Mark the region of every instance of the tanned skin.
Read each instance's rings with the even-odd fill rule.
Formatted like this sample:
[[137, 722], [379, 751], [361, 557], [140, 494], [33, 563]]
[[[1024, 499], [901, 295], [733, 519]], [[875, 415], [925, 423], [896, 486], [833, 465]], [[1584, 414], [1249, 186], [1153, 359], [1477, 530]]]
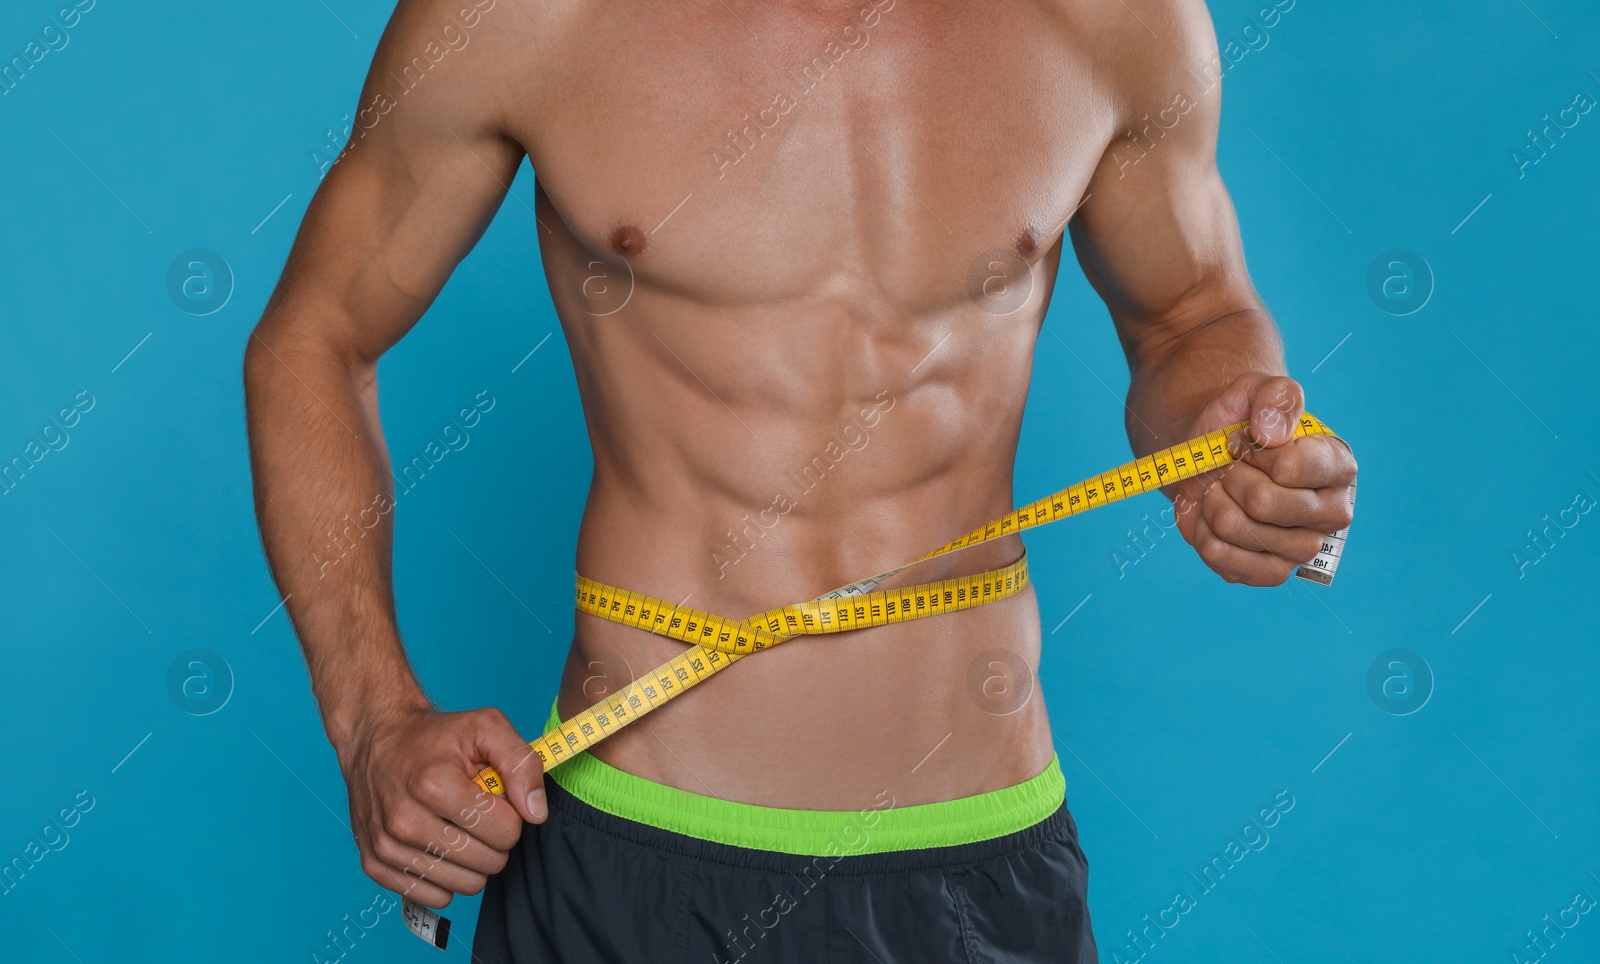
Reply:
[[[1173, 487], [1181, 534], [1226, 581], [1276, 586], [1349, 516], [1345, 493], [1356, 463], [1341, 443], [1289, 437], [1303, 400], [1245, 267], [1233, 207], [1214, 163], [1221, 85], [1176, 112], [1173, 99], [1217, 53], [1203, 0], [933, 4], [909, 0], [683, 0], [674, 3], [482, 0], [469, 39], [404, 95], [396, 81], [468, 0], [402, 0], [381, 41], [359, 106], [388, 90], [396, 101], [329, 172], [312, 202], [244, 362], [259, 527], [346, 782], [363, 869], [375, 880], [434, 908], [481, 889], [529, 822], [546, 819], [541, 773], [525, 747], [543, 720], [529, 717], [521, 735], [499, 710], [437, 711], [412, 675], [398, 632], [391, 586], [391, 512], [333, 568], [316, 563], [329, 529], [393, 490], [379, 418], [376, 362], [418, 320], [498, 209], [524, 155], [535, 169], [539, 250], [577, 375], [595, 462], [575, 568], [604, 582], [733, 617], [804, 599], [916, 557], [1013, 507], [1012, 471], [1034, 352], [1066, 238], [1110, 312], [1133, 372], [1125, 417], [1134, 451], [1143, 454], [1249, 417], [1258, 420], [1237, 467]], [[793, 642], [750, 659], [597, 746], [595, 756], [648, 779], [730, 800], [789, 808], [856, 810], [890, 787], [898, 806], [950, 799], [1023, 782], [1049, 764], [1053, 746], [1042, 698], [999, 716], [967, 696], [967, 671], [979, 653], [1002, 646], [1037, 667], [1041, 637], [1033, 590], [944, 618]], [[682, 644], [580, 614], [558, 701], [564, 718], [680, 650]], [[1013, 562], [1023, 549], [1013, 536], [907, 572], [905, 583], [972, 573]], [[869, 438], [803, 493], [792, 479], [868, 408], [880, 411]], [[973, 266], [995, 263], [997, 249], [1025, 261], [1029, 277], [973, 288]], [[775, 526], [728, 543], [783, 491], [795, 502]], [[469, 780], [487, 762], [506, 776], [508, 794], [488, 799]], [[1124, 135], [1163, 118], [1137, 163]], [[1029, 296], [1007, 313], [993, 300], [1021, 284]], [[1063, 440], [1102, 427], [1052, 425]]]

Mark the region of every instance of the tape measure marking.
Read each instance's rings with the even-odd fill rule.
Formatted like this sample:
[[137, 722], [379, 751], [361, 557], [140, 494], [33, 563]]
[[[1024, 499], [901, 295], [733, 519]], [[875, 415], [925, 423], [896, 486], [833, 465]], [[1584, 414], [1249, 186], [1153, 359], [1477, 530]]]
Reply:
[[[1348, 538], [1349, 524], [1339, 530], [1324, 537], [1317, 555], [1306, 563], [1296, 569], [1296, 575], [1301, 578], [1325, 586], [1330, 586]], [[1348, 502], [1352, 516], [1356, 498], [1356, 481], [1352, 480], [1347, 491]]]
[[[691, 644], [689, 649], [529, 743], [546, 772], [743, 658], [797, 636], [833, 633], [892, 624], [973, 608], [1014, 596], [1029, 584], [1026, 557], [998, 570], [886, 591], [876, 588], [920, 562], [1043, 525], [1226, 466], [1234, 462], [1226, 440], [1250, 424], [1247, 420], [1138, 459], [1017, 509], [902, 566], [833, 590], [809, 602], [781, 606], [738, 621], [576, 576], [578, 611]], [[1348, 526], [1326, 537], [1317, 556], [1295, 570], [1298, 578], [1331, 586], [1348, 534]], [[442, 950], [448, 937], [450, 920], [404, 897], [403, 918], [412, 932]], [[1294, 435], [1339, 437], [1313, 415], [1302, 414]], [[485, 767], [474, 779], [482, 789], [503, 795], [504, 783], [493, 767]], [[1353, 510], [1356, 486], [1352, 480], [1348, 495]]]
[[[692, 645], [689, 649], [529, 743], [546, 772], [744, 657], [798, 636], [824, 634], [894, 624], [988, 604], [1014, 595], [1027, 585], [1026, 557], [1001, 569], [898, 589], [879, 590], [875, 587], [924, 561], [1043, 525], [1233, 464], [1227, 439], [1250, 425], [1247, 420], [1137, 459], [1017, 509], [902, 566], [832, 591], [813, 601], [782, 606], [738, 621], [577, 576], [577, 610]], [[1317, 557], [1296, 570], [1297, 577], [1330, 586], [1349, 527], [1327, 536]], [[1338, 435], [1307, 412], [1298, 421], [1294, 437]], [[492, 768], [484, 768], [475, 779], [487, 791], [504, 793], [503, 783]]]
[[433, 910], [413, 901], [408, 897], [403, 897], [401, 903], [402, 917], [408, 928], [419, 937], [440, 950], [446, 950], [451, 924], [449, 919], [443, 917]]

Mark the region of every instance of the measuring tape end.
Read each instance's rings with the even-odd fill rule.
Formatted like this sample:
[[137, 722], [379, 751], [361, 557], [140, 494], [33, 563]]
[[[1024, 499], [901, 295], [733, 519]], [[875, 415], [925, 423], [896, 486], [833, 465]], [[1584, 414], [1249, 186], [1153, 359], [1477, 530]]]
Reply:
[[1325, 587], [1331, 586], [1333, 579], [1333, 573], [1327, 571], [1314, 569], [1303, 565], [1297, 568], [1295, 575], [1304, 580], [1314, 582]]
[[452, 922], [431, 909], [413, 901], [408, 897], [402, 897], [402, 916], [409, 930], [418, 937], [442, 951], [447, 949], [448, 938]]

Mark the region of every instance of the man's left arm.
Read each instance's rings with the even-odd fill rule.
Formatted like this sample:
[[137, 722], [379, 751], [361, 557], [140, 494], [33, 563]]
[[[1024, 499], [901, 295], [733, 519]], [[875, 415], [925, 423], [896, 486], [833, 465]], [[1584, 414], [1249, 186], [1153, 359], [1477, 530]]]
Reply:
[[1277, 330], [1248, 277], [1233, 206], [1215, 163], [1221, 82], [1204, 91], [1196, 81], [1218, 53], [1210, 19], [1201, 0], [1169, 3], [1160, 45], [1149, 40], [1148, 55], [1119, 58], [1126, 66], [1115, 111], [1124, 119], [1087, 187], [1088, 198], [1072, 221], [1071, 236], [1081, 267], [1110, 310], [1132, 373], [1126, 408], [1127, 434], [1140, 456], [1246, 419], [1252, 426], [1233, 444], [1239, 463], [1169, 487], [1180, 531], [1206, 564], [1226, 580], [1260, 586], [1278, 585], [1317, 553], [1324, 535], [1350, 522], [1347, 488], [1357, 468], [1349, 447], [1328, 437], [1292, 437], [1304, 404], [1303, 388], [1287, 374]]

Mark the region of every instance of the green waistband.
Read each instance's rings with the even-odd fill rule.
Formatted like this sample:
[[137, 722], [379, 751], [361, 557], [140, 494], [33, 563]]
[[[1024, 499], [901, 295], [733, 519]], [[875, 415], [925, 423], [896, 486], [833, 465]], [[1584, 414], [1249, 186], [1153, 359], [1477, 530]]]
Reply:
[[[611, 815], [701, 840], [772, 852], [811, 856], [839, 856], [952, 846], [995, 838], [1027, 828], [1049, 817], [1064, 801], [1065, 785], [1057, 757], [1039, 774], [1022, 783], [973, 796], [943, 802], [897, 807], [889, 790], [879, 794], [873, 804], [858, 811], [823, 811], [773, 808], [727, 801], [659, 784], [611, 766], [586, 752], [566, 760], [549, 774], [559, 786], [584, 803]], [[554, 704], [547, 730], [560, 723]]]

